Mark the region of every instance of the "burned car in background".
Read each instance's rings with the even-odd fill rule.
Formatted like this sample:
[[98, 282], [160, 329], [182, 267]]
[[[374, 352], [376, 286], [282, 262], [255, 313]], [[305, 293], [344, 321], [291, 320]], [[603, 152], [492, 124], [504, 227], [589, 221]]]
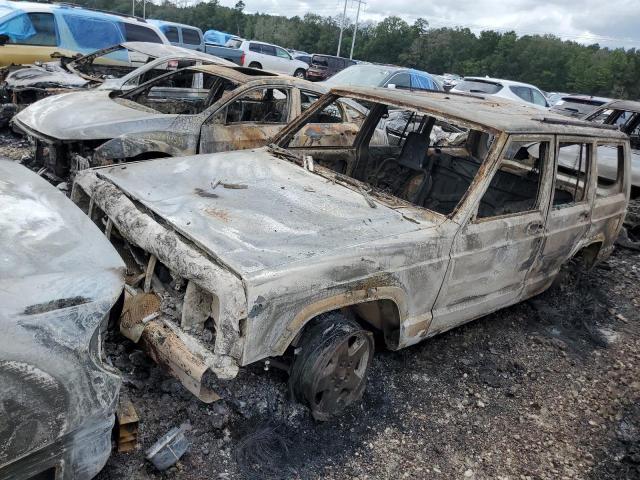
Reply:
[[124, 264], [107, 239], [66, 196], [37, 175], [18, 163], [0, 159], [0, 298], [0, 478], [16, 480], [26, 479], [87, 480], [94, 477], [107, 461], [111, 451], [111, 434], [121, 380], [116, 371], [105, 364], [102, 352], [102, 335], [110, 318], [119, 316], [124, 284]]
[[214, 56], [188, 49], [165, 44], [138, 42], [127, 42], [95, 51], [84, 56], [66, 57], [57, 54], [58, 60], [29, 66], [17, 66], [6, 70], [7, 74], [0, 86], [0, 100], [21, 106], [29, 104], [48, 96], [72, 90], [91, 88], [111, 90], [128, 90], [169, 71], [196, 65], [208, 64], [233, 65], [232, 63]]
[[[618, 129], [630, 137], [631, 154], [630, 165], [631, 198], [640, 198], [640, 102], [625, 100], [612, 100], [590, 111], [583, 118], [588, 121]], [[616, 152], [612, 150], [603, 150], [598, 158], [600, 175], [611, 181], [615, 181], [616, 169]], [[560, 161], [562, 165], [571, 166], [576, 160], [572, 158], [562, 158]]]
[[[209, 65], [188, 68], [165, 74], [127, 92], [76, 92], [47, 98], [30, 106], [13, 118], [14, 128], [34, 138], [36, 147], [36, 162], [45, 166], [57, 177], [62, 178], [79, 169], [125, 161], [243, 149], [263, 146], [289, 122], [306, 109], [326, 91], [323, 87], [303, 80], [255, 69]], [[319, 143], [328, 138], [335, 138], [346, 144], [350, 143], [367, 110], [363, 107], [346, 102], [316, 125], [315, 138]]]
[[[474, 96], [368, 88], [340, 88], [319, 99], [264, 148], [115, 165], [78, 172], [71, 197], [106, 232], [127, 263], [130, 288], [136, 289], [120, 321], [120, 332], [139, 344], [198, 397], [207, 401], [224, 390], [223, 382], [236, 376], [240, 367], [277, 357], [280, 365], [289, 362], [291, 392], [321, 421], [339, 413], [362, 396], [374, 348], [372, 332], [378, 332], [390, 350], [403, 348], [546, 290], [564, 263], [579, 254], [591, 265], [610, 254], [624, 215], [629, 193], [629, 143], [625, 134], [583, 122], [568, 124], [566, 119], [497, 99], [489, 101]], [[317, 140], [317, 122], [347, 101], [366, 102], [372, 107], [350, 141], [340, 138]], [[618, 176], [614, 184], [600, 181], [596, 160], [602, 145], [618, 151]], [[411, 111], [405, 128], [393, 127], [403, 138], [381, 145], [374, 138], [385, 126], [392, 109]], [[582, 168], [559, 170], [556, 161], [559, 149], [583, 144]], [[456, 138], [431, 135], [436, 124]]]

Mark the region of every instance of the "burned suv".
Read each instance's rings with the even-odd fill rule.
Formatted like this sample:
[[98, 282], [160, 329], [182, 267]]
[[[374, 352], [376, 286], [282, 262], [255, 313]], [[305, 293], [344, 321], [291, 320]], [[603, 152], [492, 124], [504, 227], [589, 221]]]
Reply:
[[[544, 291], [564, 264], [580, 252], [590, 265], [609, 255], [623, 219], [629, 195], [629, 141], [623, 133], [495, 99], [440, 93], [419, 93], [373, 88], [334, 89], [286, 127], [270, 146], [259, 149], [149, 161], [86, 170], [78, 173], [71, 197], [106, 233], [127, 262], [130, 296], [125, 303], [120, 329], [206, 402], [243, 366], [263, 360], [289, 369], [291, 390], [320, 420], [333, 416], [361, 396], [374, 350], [373, 333], [377, 332], [389, 348], [398, 350]], [[333, 144], [317, 135], [316, 123], [346, 100], [366, 102], [372, 107], [352, 141]], [[603, 148], [617, 151], [617, 175], [614, 181], [598, 176], [597, 159]], [[558, 167], [556, 159], [565, 148], [577, 152], [572, 167]], [[373, 140], [382, 131], [389, 135], [384, 145]]]

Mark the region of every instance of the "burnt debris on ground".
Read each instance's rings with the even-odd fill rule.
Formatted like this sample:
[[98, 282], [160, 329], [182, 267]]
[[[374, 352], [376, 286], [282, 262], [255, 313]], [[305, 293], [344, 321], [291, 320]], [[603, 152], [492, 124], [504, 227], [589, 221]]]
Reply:
[[[178, 381], [166, 375], [130, 342], [113, 335], [107, 344], [109, 359], [124, 373], [124, 391], [133, 402], [140, 416], [139, 449], [129, 454], [114, 453], [98, 479], [134, 478], [227, 479], [278, 478], [516, 478], [550, 478], [637, 479], [640, 475], [640, 380], [640, 314], [640, 254], [621, 249], [591, 274], [571, 268], [552, 289], [537, 297], [400, 352], [377, 351], [362, 403], [351, 407], [343, 417], [323, 423], [314, 422], [306, 409], [290, 400], [284, 372], [255, 365], [242, 371], [238, 379], [228, 385], [230, 398], [208, 405], [199, 402]], [[173, 467], [162, 475], [143, 459], [145, 450], [170, 427], [187, 421], [192, 424], [190, 451]]]

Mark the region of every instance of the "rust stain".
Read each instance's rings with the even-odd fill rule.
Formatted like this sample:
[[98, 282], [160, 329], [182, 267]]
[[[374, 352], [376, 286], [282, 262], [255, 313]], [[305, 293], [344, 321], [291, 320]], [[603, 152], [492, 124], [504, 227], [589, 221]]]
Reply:
[[226, 223], [228, 223], [230, 220], [229, 212], [225, 211], [227, 210], [217, 209], [212, 207], [208, 207], [204, 209], [204, 212], [210, 216], [214, 217]]

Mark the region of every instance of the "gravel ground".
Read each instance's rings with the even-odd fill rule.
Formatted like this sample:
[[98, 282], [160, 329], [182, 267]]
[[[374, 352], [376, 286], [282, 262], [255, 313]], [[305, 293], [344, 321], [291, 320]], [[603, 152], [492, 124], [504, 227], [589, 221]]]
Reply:
[[[97, 479], [382, 479], [386, 478], [557, 479], [640, 479], [640, 252], [618, 248], [607, 262], [587, 274], [569, 267], [554, 287], [542, 295], [399, 352], [377, 351], [363, 400], [339, 418], [322, 424], [313, 421], [305, 408], [290, 401], [284, 373], [255, 366], [245, 369], [229, 387], [232, 397], [208, 406], [197, 401], [183, 387], [149, 361], [133, 344], [114, 335], [107, 342], [109, 359], [124, 373], [123, 393], [133, 402], [140, 418], [139, 449], [129, 454], [114, 453]], [[189, 420], [191, 449], [174, 468], [159, 474], [144, 458], [144, 450], [171, 428]], [[27, 145], [6, 133], [0, 136], [0, 154], [20, 161], [27, 152]]]

